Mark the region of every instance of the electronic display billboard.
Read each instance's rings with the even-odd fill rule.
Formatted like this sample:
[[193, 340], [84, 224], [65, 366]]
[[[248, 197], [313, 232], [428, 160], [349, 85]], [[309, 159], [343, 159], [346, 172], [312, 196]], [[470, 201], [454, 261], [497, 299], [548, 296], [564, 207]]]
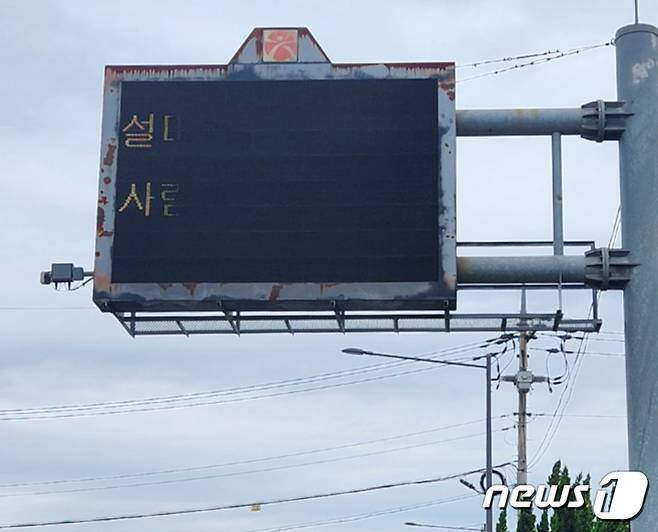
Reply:
[[239, 63], [214, 67], [108, 67], [106, 75], [94, 300], [104, 310], [214, 310], [425, 309], [453, 309], [455, 297], [454, 204], [454, 66], [445, 63], [422, 66], [335, 65], [315, 61], [305, 64], [300, 50], [295, 61]]

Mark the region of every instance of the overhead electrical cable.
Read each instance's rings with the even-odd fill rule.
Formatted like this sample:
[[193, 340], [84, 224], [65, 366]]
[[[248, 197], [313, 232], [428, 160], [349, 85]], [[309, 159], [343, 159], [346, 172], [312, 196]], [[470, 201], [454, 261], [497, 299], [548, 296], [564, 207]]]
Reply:
[[[529, 462], [528, 469], [535, 467], [548, 450], [559, 428], [573, 388], [574, 383], [583, 360], [582, 353], [585, 350], [587, 339], [589, 335], [585, 334], [580, 341], [573, 366], [574, 368], [564, 386], [559, 398], [548, 428], [541, 441], [535, 453]], [[593, 304], [590, 308], [590, 315], [593, 308]]]
[[[560, 426], [567, 407], [572, 397], [576, 381], [584, 359], [583, 353], [585, 353], [587, 348], [590, 333], [585, 333], [580, 340], [573, 366], [573, 371], [563, 388], [548, 428], [529, 464], [528, 469], [536, 466], [546, 453], [550, 447]], [[612, 248], [617, 239], [621, 225], [621, 204], [616, 211], [613, 226], [608, 244], [608, 248]], [[590, 306], [588, 316], [591, 316], [594, 308], [594, 301]], [[598, 292], [596, 300], [596, 305], [600, 300], [601, 292]]]
[[[63, 519], [59, 520], [10, 524], [0, 524], [0, 530], [13, 529], [71, 525], [135, 520], [151, 518], [179, 516], [222, 511], [252, 507], [256, 504], [261, 506], [285, 504], [353, 495], [402, 487], [435, 484], [482, 472], [482, 468], [471, 470], [444, 476], [439, 476], [417, 480], [395, 482], [345, 490], [324, 492], [300, 496], [265, 500], [254, 500], [250, 502], [224, 505], [177, 509], [127, 514], [118, 514], [100, 517]], [[494, 465], [498, 469], [508, 463]]]
[[405, 523], [406, 526], [437, 529], [451, 531], [464, 531], [481, 532], [482, 530], [481, 528], [462, 526], [437, 525], [433, 524], [429, 524], [410, 522]]
[[59, 306], [59, 307], [21, 306], [0, 306], [0, 311], [53, 311], [57, 312], [62, 311], [90, 311], [97, 310], [97, 307], [91, 306], [69, 307], [65, 307]]
[[[393, 441], [435, 433], [482, 423], [484, 418], [468, 421], [428, 429], [400, 434], [325, 447], [309, 449], [271, 456], [239, 460], [220, 463], [155, 470], [104, 476], [86, 477], [30, 482], [23, 482], [0, 484], [0, 488], [10, 488], [96, 482], [128, 479], [170, 474], [184, 473], [266, 462], [329, 452]], [[493, 418], [494, 420], [508, 418], [511, 414], [502, 414]]]
[[392, 378], [415, 374], [442, 368], [446, 366], [420, 368], [407, 371], [354, 380], [290, 390], [287, 390], [265, 394], [228, 398], [209, 401], [188, 402], [180, 404], [135, 408], [86, 412], [82, 411], [71, 411], [64, 413], [37, 415], [0, 416], [0, 421], [42, 420], [114, 415], [125, 414], [175, 410], [185, 408], [228, 404], [293, 395], [304, 393], [338, 388], [353, 385], [379, 381]]
[[[0, 498], [46, 495], [51, 495], [57, 493], [75, 493], [87, 491], [101, 491], [125, 488], [130, 488], [187, 482], [262, 473], [338, 462], [403, 451], [469, 439], [484, 435], [484, 431], [440, 440], [434, 440], [362, 453], [291, 464], [278, 465], [262, 468], [192, 477], [188, 477], [104, 486], [94, 486], [68, 489], [31, 492], [4, 493], [0, 494]], [[193, 468], [169, 470], [168, 475], [174, 470], [176, 473], [215, 469], [272, 461], [315, 454], [348, 448], [347, 444], [333, 448], [321, 449], [316, 449], [272, 457], [258, 458], [250, 460], [243, 460]], [[123, 480], [142, 477], [153, 476], [150, 472], [140, 474], [124, 475], [118, 479]], [[514, 427], [500, 427], [492, 432], [504, 432]], [[25, 487], [31, 484], [22, 484], [6, 485], [6, 487]], [[348, 446], [353, 448], [366, 443], [355, 443]], [[55, 481], [48, 484], [63, 484], [67, 481]], [[111, 477], [107, 480], [114, 480], [118, 477]], [[87, 478], [83, 482], [91, 482]], [[104, 480], [95, 479], [96, 482]]]
[[[519, 63], [506, 67], [465, 78], [458, 79], [457, 83], [474, 80], [507, 72], [527, 67], [534, 66], [555, 60], [585, 52], [599, 48], [614, 45], [614, 39], [606, 42], [577, 48], [568, 49], [563, 51], [557, 50], [553, 52], [546, 52], [538, 54], [529, 54], [528, 57], [536, 57], [533, 60]], [[490, 62], [514, 61], [513, 58], [505, 59]], [[477, 64], [472, 64], [464, 66], [477, 66]]]
[[[543, 337], [548, 338], [571, 340], [569, 339], [579, 340], [583, 337], [572, 334], [563, 334], [551, 333], [539, 332], [537, 334]], [[590, 335], [589, 340], [597, 342], [610, 342], [623, 343], [626, 341], [622, 338], [611, 338], [601, 337], [604, 333], [600, 332], [595, 334]]]
[[424, 503], [380, 510], [330, 519], [310, 522], [272, 527], [245, 530], [241, 532], [278, 532], [308, 528], [312, 528], [335, 524], [341, 524], [364, 520], [392, 514], [400, 513], [442, 505], [471, 499], [478, 496], [476, 493], [471, 495], [465, 495], [431, 501]]
[[484, 65], [519, 61], [528, 59], [539, 58], [549, 56], [556, 56], [561, 54], [592, 49], [610, 45], [613, 41], [605, 41], [607, 42], [594, 45], [589, 45], [578, 47], [563, 49], [551, 49], [541, 52], [527, 53], [514, 56], [509, 56], [493, 59], [483, 60], [470, 63], [458, 64], [456, 68], [476, 68]]
[[[604, 352], [594, 351], [585, 351], [580, 353], [581, 357], [585, 355], [591, 356], [614, 357], [623, 358], [626, 356], [625, 353]], [[541, 348], [529, 348], [529, 350], [537, 352], [548, 352], [548, 354], [554, 354], [555, 352], [547, 349]], [[575, 355], [578, 353], [569, 351], [564, 354], [569, 355]]]
[[[323, 378], [349, 376], [356, 374], [407, 365], [409, 361], [396, 361], [371, 364], [359, 367], [316, 374], [308, 376], [223, 389], [155, 397], [117, 401], [50, 406], [27, 408], [0, 409], [0, 414], [11, 413], [39, 413], [56, 410], [65, 410], [73, 408], [79, 408], [108, 407], [141, 404], [182, 399], [194, 399], [203, 397], [269, 389], [274, 386], [292, 385], [309, 380], [314, 380]], [[469, 351], [479, 346], [478, 342], [441, 350], [421, 353], [417, 356], [444, 355], [454, 355]]]
[[628, 416], [624, 415], [619, 415], [597, 414], [559, 414], [537, 413], [530, 413], [529, 416], [534, 417], [552, 417], [559, 416], [569, 418], [596, 419], [624, 419]]
[[[217, 473], [200, 476], [188, 477], [104, 486], [88, 486], [76, 488], [48, 490], [34, 492], [1, 494], [0, 498], [31, 496], [41, 496], [57, 494], [115, 490], [119, 489], [176, 484], [187, 482], [210, 480], [221, 478], [225, 478], [293, 469], [357, 459], [410, 450], [483, 436], [485, 432], [471, 434], [445, 439], [406, 445], [398, 447], [343, 456], [290, 464], [277, 465], [268, 467], [227, 473]], [[496, 433], [510, 430], [514, 427], [510, 426], [497, 429], [491, 432]]]
[[[411, 370], [372, 377], [303, 388], [297, 388], [305, 385], [357, 376], [408, 365], [409, 361], [396, 361], [316, 375], [247, 386], [187, 394], [121, 401], [26, 408], [6, 409], [0, 411], [0, 421], [38, 420], [47, 419], [107, 415], [140, 412], [145, 412], [221, 404], [245, 401], [340, 387], [354, 384], [358, 384], [429, 371], [444, 366], [418, 368]], [[472, 345], [431, 353], [445, 355], [461, 355], [478, 347], [476, 343]], [[283, 390], [277, 392], [253, 395], [250, 393], [271, 390]]]

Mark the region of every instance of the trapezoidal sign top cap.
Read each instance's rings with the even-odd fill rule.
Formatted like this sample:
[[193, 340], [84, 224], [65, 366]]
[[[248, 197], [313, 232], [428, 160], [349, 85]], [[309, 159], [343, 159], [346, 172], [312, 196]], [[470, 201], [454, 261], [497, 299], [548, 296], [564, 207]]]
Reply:
[[287, 28], [274, 27], [276, 28], [255, 28], [247, 38], [230, 61], [230, 64], [281, 63], [330, 63], [329, 59], [309, 30], [305, 27]]

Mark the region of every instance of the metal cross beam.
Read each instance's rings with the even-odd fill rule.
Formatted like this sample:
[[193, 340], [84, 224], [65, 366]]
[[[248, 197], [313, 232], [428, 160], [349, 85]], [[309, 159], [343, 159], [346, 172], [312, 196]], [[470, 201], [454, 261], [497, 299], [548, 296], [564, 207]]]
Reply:
[[622, 102], [606, 102], [598, 100], [583, 105], [579, 108], [533, 109], [506, 109], [457, 110], [457, 136], [520, 136], [551, 135], [558, 133], [565, 135], [579, 135], [587, 139], [599, 142], [606, 140], [619, 140], [624, 130], [625, 119], [630, 115]]

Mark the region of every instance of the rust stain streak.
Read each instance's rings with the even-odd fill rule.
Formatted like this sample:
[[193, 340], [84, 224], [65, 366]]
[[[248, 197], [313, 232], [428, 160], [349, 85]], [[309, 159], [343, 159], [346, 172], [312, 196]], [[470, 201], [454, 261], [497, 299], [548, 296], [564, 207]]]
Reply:
[[[259, 40], [259, 34], [263, 35], [262, 34], [262, 28], [255, 28], [247, 37], [239, 47], [235, 53], [230, 60], [229, 64], [237, 63], [239, 57], [243, 52], [248, 44], [253, 38]], [[257, 54], [259, 59], [262, 55]], [[258, 47], [258, 41], [257, 43], [257, 49]]]
[[114, 65], [107, 68], [112, 70], [114, 75], [148, 73], [174, 73], [178, 72], [185, 73], [193, 71], [222, 72], [227, 71], [230, 65], [220, 64], [216, 64], [212, 65], [208, 64], [202, 65], [202, 64], [197, 65]]
[[106, 166], [110, 166], [112, 165], [114, 161], [114, 157], [116, 150], [116, 145], [109, 143], [107, 147], [107, 150], [105, 156], [103, 160], [103, 164]]
[[109, 237], [113, 235], [113, 231], [106, 231], [104, 227], [105, 217], [105, 213], [103, 207], [99, 206], [97, 210], [97, 237]]
[[111, 286], [110, 277], [106, 275], [101, 275], [97, 272], [95, 272], [94, 279], [94, 287], [95, 291], [106, 292], [110, 292]]
[[390, 69], [421, 70], [435, 70], [442, 71], [454, 69], [455, 64], [451, 62], [413, 62], [409, 63], [399, 62], [400, 63], [390, 62], [374, 63], [342, 63], [332, 64], [333, 67], [337, 69], [347, 69], [367, 67], [378, 66], [382, 65]]
[[279, 284], [276, 284], [272, 286], [271, 291], [269, 297], [269, 301], [274, 301], [278, 299], [280, 295], [283, 285]]
[[340, 285], [340, 283], [321, 283], [320, 286], [320, 293], [323, 294], [325, 290], [335, 287]]
[[198, 283], [182, 283], [183, 286], [189, 291], [191, 296], [194, 296], [197, 286]]
[[315, 38], [307, 27], [297, 27], [298, 35], [300, 39], [305, 38], [309, 39], [312, 43], [314, 47], [315, 46], [328, 62], [331, 62], [328, 56], [322, 47]]

